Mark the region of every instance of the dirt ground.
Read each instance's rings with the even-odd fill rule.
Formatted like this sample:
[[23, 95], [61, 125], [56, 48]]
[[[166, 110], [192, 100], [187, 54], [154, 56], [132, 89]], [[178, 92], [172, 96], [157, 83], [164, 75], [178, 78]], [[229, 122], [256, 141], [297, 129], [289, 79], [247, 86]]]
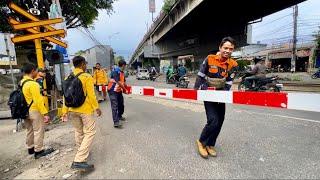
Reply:
[[0, 147], [0, 178], [3, 179], [63, 179], [72, 178], [72, 179], [81, 177], [81, 174], [71, 169], [70, 166], [73, 160], [75, 153], [75, 145], [73, 129], [70, 122], [57, 124], [47, 126], [48, 130], [45, 134], [45, 147], [52, 147], [57, 151], [45, 157], [35, 160], [33, 155], [28, 155], [26, 145], [25, 146], [26, 131], [14, 132], [16, 122], [12, 120], [0, 120], [0, 144], [2, 144]]

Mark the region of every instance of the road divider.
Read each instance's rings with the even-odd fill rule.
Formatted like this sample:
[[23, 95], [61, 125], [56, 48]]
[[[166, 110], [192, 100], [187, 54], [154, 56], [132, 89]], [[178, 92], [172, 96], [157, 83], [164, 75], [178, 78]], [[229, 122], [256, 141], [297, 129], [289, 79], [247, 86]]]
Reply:
[[[287, 109], [309, 111], [320, 112], [320, 94], [313, 93], [277, 92], [255, 92], [233, 91], [204, 90], [182, 89], [169, 89], [157, 88], [145, 86], [128, 86], [129, 94], [145, 96], [150, 96], [171, 99], [181, 99], [190, 100], [205, 101], [227, 103], [231, 104], [250, 105], [268, 107]], [[100, 91], [101, 90], [106, 88], [100, 87]]]

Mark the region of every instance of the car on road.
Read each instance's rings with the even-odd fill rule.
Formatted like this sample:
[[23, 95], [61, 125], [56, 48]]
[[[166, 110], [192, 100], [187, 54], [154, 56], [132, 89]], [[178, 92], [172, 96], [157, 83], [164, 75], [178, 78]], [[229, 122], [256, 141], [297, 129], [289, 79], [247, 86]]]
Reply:
[[139, 69], [137, 72], [136, 76], [137, 80], [143, 79], [147, 79], [146, 80], [150, 78], [149, 73], [150, 72], [146, 69]]

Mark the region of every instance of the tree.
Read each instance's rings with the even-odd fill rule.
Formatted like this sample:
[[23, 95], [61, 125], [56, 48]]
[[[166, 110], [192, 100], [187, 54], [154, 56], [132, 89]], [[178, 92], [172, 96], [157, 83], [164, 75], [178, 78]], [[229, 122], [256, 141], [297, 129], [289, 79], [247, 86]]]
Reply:
[[177, 0], [164, 0], [164, 4], [162, 8], [162, 9], [167, 15], [169, 13], [172, 7], [176, 1]]
[[[320, 30], [318, 31], [318, 33], [314, 35], [316, 43], [317, 48], [320, 48]], [[319, 28], [320, 29], [320, 28]]]
[[120, 60], [125, 60], [123, 56], [116, 56], [114, 59], [115, 65], [119, 65], [118, 64]]
[[80, 56], [84, 55], [85, 53], [85, 51], [81, 50], [79, 50], [79, 51], [75, 53], [75, 55]]
[[250, 61], [241, 59], [239, 59], [237, 60], [239, 71], [245, 71], [245, 67], [249, 65], [250, 65]]
[[[112, 11], [112, 5], [115, 0], [60, 0], [61, 7], [62, 11], [62, 15], [65, 17], [66, 23], [68, 29], [73, 28], [82, 27], [86, 28], [93, 24], [94, 20], [98, 17], [99, 10], [106, 10], [109, 15]], [[27, 10], [29, 7], [33, 7], [31, 0], [0, 0], [0, 32], [12, 32], [12, 29], [8, 23], [7, 20], [8, 17], [13, 17], [22, 21], [26, 21], [26, 19], [16, 13], [12, 11], [7, 7], [7, 2], [12, 1], [23, 8]], [[48, 19], [48, 13], [50, 10], [51, 0], [35, 0], [39, 2], [39, 9], [41, 13], [38, 19]]]
[[316, 58], [320, 56], [320, 26], [318, 32], [313, 35], [314, 39], [315, 38], [314, 42], [315, 40], [315, 48], [313, 53], [311, 54], [313, 54], [312, 58], [312, 62], [311, 62], [312, 64], [316, 63]]

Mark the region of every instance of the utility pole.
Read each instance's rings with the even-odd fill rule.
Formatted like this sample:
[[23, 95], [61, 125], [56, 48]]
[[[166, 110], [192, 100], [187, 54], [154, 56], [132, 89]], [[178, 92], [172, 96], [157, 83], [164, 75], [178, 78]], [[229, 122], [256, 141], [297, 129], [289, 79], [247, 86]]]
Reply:
[[16, 90], [16, 86], [13, 73], [12, 62], [12, 56], [11, 58], [9, 50], [8, 37], [7, 39], [8, 34], [4, 34], [4, 39], [6, 46], [6, 50], [9, 61], [11, 76], [14, 89], [15, 90]]
[[292, 50], [291, 67], [291, 72], [295, 72], [296, 70], [296, 58], [297, 60], [296, 52], [297, 36], [297, 25], [298, 9], [298, 5], [295, 5], [293, 8], [293, 26], [294, 24], [293, 29], [294, 27], [293, 32], [293, 43]]

